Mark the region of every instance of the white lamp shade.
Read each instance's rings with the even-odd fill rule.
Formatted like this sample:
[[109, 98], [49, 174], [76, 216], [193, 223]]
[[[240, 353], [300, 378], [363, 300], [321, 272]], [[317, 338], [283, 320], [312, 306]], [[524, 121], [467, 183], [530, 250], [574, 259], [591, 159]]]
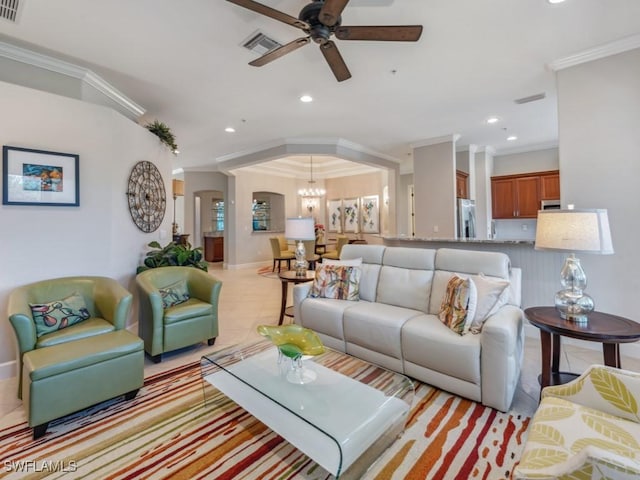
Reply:
[[314, 218], [310, 217], [298, 217], [296, 218], [287, 218], [285, 224], [285, 238], [292, 240], [315, 240]]
[[569, 251], [577, 253], [614, 254], [608, 220], [607, 209], [577, 209], [575, 210], [544, 210], [538, 212], [536, 232], [535, 248], [542, 250]]

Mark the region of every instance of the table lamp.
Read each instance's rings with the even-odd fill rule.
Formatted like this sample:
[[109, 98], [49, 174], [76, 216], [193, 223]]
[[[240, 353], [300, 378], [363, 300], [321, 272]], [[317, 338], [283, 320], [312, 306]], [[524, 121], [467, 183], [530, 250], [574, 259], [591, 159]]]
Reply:
[[587, 283], [586, 275], [574, 253], [614, 254], [606, 209], [570, 209], [564, 210], [542, 210], [538, 212], [535, 245], [535, 249], [541, 250], [564, 251], [572, 252], [566, 259], [561, 271], [561, 284], [564, 288], [555, 294], [555, 307], [563, 318], [579, 323], [588, 323], [587, 315], [594, 310], [594, 301], [590, 296], [584, 293]]
[[172, 233], [174, 236], [178, 234], [178, 226], [176, 222], [176, 200], [178, 196], [184, 196], [184, 180], [173, 179], [172, 182], [173, 204], [173, 214]]
[[295, 266], [296, 276], [306, 276], [306, 272], [308, 264], [306, 260], [306, 253], [303, 241], [306, 240], [315, 240], [314, 218], [310, 217], [299, 217], [295, 218], [287, 218], [285, 224], [285, 238], [292, 240], [297, 241], [297, 245], [295, 251], [295, 258], [296, 256]]

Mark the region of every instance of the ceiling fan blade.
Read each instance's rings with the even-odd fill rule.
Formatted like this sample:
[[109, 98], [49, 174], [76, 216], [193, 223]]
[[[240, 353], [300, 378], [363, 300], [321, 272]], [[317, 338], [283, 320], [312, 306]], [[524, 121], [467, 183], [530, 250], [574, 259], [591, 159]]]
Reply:
[[266, 16], [282, 22], [304, 30], [309, 28], [309, 26], [306, 22], [302, 21], [297, 18], [252, 0], [226, 0], [232, 3], [245, 8]]
[[309, 43], [310, 40], [309, 37], [302, 37], [269, 52], [256, 59], [249, 63], [249, 65], [260, 67], [269, 63]]
[[384, 41], [417, 41], [421, 35], [423, 27], [420, 25], [414, 25], [412, 26], [341, 26], [335, 29], [335, 36], [341, 40], [361, 40]]
[[320, 49], [339, 83], [352, 77], [338, 49], [333, 41], [328, 41], [320, 45]]
[[325, 0], [322, 9], [321, 9], [318, 17], [321, 23], [327, 26], [332, 26], [336, 24], [342, 12], [345, 8], [349, 0]]

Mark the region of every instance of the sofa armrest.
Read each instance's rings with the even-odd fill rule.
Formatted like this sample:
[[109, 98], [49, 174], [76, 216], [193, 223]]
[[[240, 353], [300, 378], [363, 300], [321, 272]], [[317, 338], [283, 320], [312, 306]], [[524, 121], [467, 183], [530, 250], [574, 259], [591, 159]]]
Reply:
[[511, 404], [519, 378], [523, 357], [524, 327], [524, 314], [520, 308], [510, 305], [505, 305], [497, 312], [486, 320], [482, 328], [481, 339], [482, 403], [502, 411], [507, 411]]
[[640, 373], [599, 365], [592, 365], [577, 378], [566, 384], [546, 387], [542, 392], [542, 398], [550, 396], [562, 398], [578, 404], [638, 423], [640, 423]]
[[293, 293], [294, 315], [294, 322], [300, 325], [304, 325], [302, 323], [300, 309], [301, 304], [308, 295], [312, 285], [312, 282], [306, 282], [293, 285]]
[[99, 311], [103, 318], [113, 324], [116, 330], [121, 330], [125, 328], [131, 307], [133, 298], [131, 293], [123, 287], [115, 280], [108, 278], [95, 278], [94, 301], [96, 307]]

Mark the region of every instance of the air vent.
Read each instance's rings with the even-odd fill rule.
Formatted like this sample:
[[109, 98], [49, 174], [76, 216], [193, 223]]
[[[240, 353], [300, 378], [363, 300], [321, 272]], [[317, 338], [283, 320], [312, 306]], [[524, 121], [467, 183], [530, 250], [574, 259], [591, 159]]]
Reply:
[[0, 0], [0, 18], [10, 21], [17, 24], [18, 19], [18, 15], [24, 1], [25, 0]]
[[243, 48], [244, 47], [258, 54], [258, 55], [262, 55], [272, 50], [281, 46], [281, 44], [275, 40], [258, 31], [250, 36], [243, 44]]
[[546, 97], [546, 93], [541, 93], [530, 96], [517, 99], [513, 101], [517, 104], [523, 104], [532, 102], [544, 99]]

